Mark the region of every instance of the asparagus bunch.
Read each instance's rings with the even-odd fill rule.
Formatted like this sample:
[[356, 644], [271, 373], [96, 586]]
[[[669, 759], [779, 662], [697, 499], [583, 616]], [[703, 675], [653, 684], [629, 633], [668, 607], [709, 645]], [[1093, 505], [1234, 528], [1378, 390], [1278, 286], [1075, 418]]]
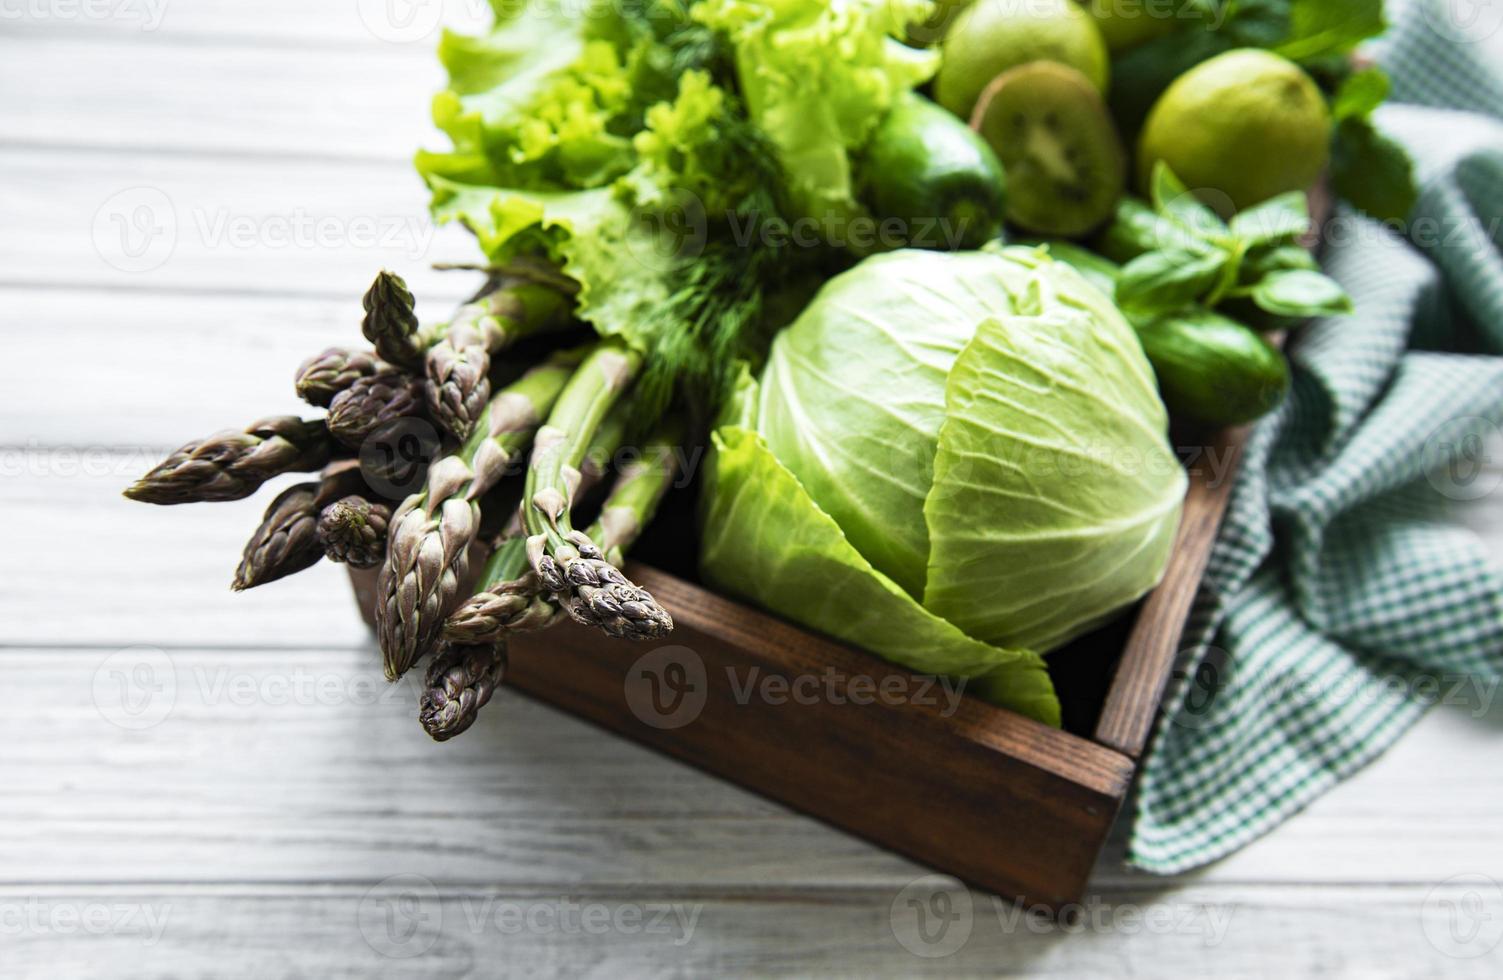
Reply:
[[[482, 573], [478, 591], [444, 623], [445, 646], [431, 665], [420, 705], [420, 722], [434, 740], [445, 741], [469, 728], [499, 682], [507, 662], [507, 641], [514, 635], [549, 628], [565, 615], [559, 604], [548, 595], [528, 561], [526, 542], [518, 523], [508, 528]], [[643, 456], [622, 469], [587, 536], [598, 542], [609, 559], [619, 567], [627, 550], [652, 517], [677, 474], [682, 427], [675, 421], [665, 425], [649, 440]], [[581, 483], [581, 494], [593, 478], [604, 476], [608, 458], [619, 443], [625, 412], [617, 412], [608, 418], [587, 455]]]
[[480, 529], [480, 497], [499, 481], [530, 444], [537, 428], [567, 383], [578, 355], [566, 352], [550, 358], [498, 393], [483, 410], [473, 433], [456, 452], [436, 462], [429, 469], [425, 489], [408, 497], [392, 516], [386, 559], [378, 582], [377, 631], [387, 678], [396, 680], [430, 649], [468, 571], [468, 553]]
[[665, 635], [672, 630], [672, 619], [645, 590], [638, 588], [604, 558], [599, 548], [585, 535], [573, 529], [569, 514], [579, 482], [581, 465], [589, 442], [605, 415], [634, 378], [642, 363], [641, 356], [621, 343], [603, 342], [586, 360], [564, 390], [546, 424], [538, 432], [527, 475], [522, 510], [528, 561], [542, 585], [576, 621], [621, 638], [650, 639]]
[[[515, 524], [491, 557], [481, 575], [476, 592], [444, 622], [444, 638], [455, 643], [474, 644], [504, 640], [507, 636], [553, 626], [564, 610], [549, 596], [527, 558], [526, 539]], [[680, 427], [676, 420], [663, 425], [649, 441], [642, 457], [625, 466], [612, 486], [597, 518], [585, 536], [597, 543], [605, 558], [618, 568], [624, 563], [624, 554], [652, 518], [662, 498], [672, 484], [678, 470]], [[601, 471], [597, 465], [585, 468], [581, 494]], [[630, 634], [632, 624], [610, 624], [621, 634]], [[611, 436], [597, 440], [597, 447], [609, 444]], [[593, 446], [585, 462], [599, 455]]]
[[[514, 508], [512, 517], [501, 533], [475, 585], [475, 593], [450, 615], [443, 627], [444, 639], [450, 642], [470, 645], [499, 640], [510, 634], [539, 630], [554, 624], [563, 616], [562, 610], [543, 589], [528, 563], [520, 508]], [[621, 405], [608, 415], [594, 435], [581, 466], [581, 481], [575, 496], [583, 496], [609, 473], [612, 456], [619, 450], [626, 433], [629, 406]]]
[[[574, 529], [571, 511], [590, 485], [609, 476], [608, 462], [623, 442], [628, 414], [622, 398], [636, 383], [643, 357], [615, 340], [572, 351], [556, 351], [493, 394], [488, 374], [491, 358], [521, 340], [568, 327], [573, 288], [561, 288], [557, 270], [529, 269], [521, 274], [498, 273], [444, 325], [423, 329], [406, 283], [393, 273], [381, 272], [363, 298], [362, 331], [373, 349], [330, 347], [301, 364], [295, 381], [299, 396], [328, 412], [322, 420], [280, 415], [184, 445], [125, 491], [129, 498], [159, 504], [238, 500], [285, 472], [321, 472], [318, 478], [287, 487], [273, 499], [242, 555], [233, 583], [237, 592], [275, 581], [327, 558], [356, 567], [378, 567], [377, 633], [387, 676], [394, 680], [431, 653], [420, 717], [426, 730], [441, 741], [465, 731], [503, 678], [509, 636], [572, 618], [615, 636], [650, 639], [672, 629], [669, 614], [618, 570], [623, 554], [649, 519], [673, 475], [671, 448], [683, 434], [671, 425], [653, 436], [644, 459], [618, 474], [597, 520], [585, 534]], [[393, 420], [427, 416], [453, 439], [426, 470], [421, 490], [398, 502], [377, 490], [389, 486], [373, 460], [352, 458], [372, 435]], [[476, 583], [470, 581], [469, 562], [482, 526], [482, 504], [491, 517], [513, 511]], [[516, 476], [511, 490], [492, 491], [510, 475]]]

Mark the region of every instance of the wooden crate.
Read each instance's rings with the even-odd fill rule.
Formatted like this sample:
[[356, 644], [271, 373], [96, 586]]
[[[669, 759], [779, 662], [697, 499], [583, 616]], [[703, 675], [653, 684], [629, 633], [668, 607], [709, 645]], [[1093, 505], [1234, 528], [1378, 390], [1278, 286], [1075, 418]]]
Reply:
[[[1219, 465], [1189, 465], [1190, 480], [1182, 523], [1164, 579], [1137, 609], [1121, 644], [1098, 660], [1115, 673], [1087, 732], [1057, 730], [966, 695], [955, 704], [902, 668], [813, 633], [656, 568], [636, 563], [627, 572], [672, 611], [677, 629], [662, 642], [633, 644], [569, 624], [513, 641], [507, 682], [529, 695], [999, 895], [1055, 910], [1083, 899], [1091, 870], [1128, 791], [1175, 661], [1184, 625], [1230, 494], [1243, 433], [1230, 431], [1213, 440], [1202, 457]], [[373, 607], [373, 573], [352, 573], [360, 606], [368, 617]]]

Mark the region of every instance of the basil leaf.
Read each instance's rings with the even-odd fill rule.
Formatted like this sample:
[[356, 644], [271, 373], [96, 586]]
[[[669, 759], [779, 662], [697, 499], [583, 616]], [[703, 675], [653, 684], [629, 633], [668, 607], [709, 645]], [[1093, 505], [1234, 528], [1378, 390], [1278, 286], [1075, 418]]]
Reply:
[[1251, 298], [1257, 306], [1267, 312], [1282, 316], [1297, 317], [1329, 316], [1350, 313], [1353, 308], [1351, 299], [1338, 283], [1321, 273], [1305, 270], [1292, 270], [1275, 273], [1264, 278], [1252, 288]]
[[1372, 217], [1387, 221], [1400, 221], [1407, 217], [1418, 196], [1411, 159], [1405, 149], [1376, 130], [1369, 118], [1347, 118], [1338, 125], [1332, 149], [1331, 175], [1333, 187], [1340, 196]]
[[1189, 230], [1198, 237], [1214, 243], [1228, 235], [1228, 227], [1215, 212], [1196, 197], [1172, 171], [1164, 161], [1160, 160], [1155, 164], [1152, 179], [1152, 199], [1156, 211]]
[[1095, 249], [1114, 261], [1122, 264], [1148, 252], [1167, 250], [1189, 251], [1199, 254], [1212, 251], [1217, 247], [1207, 243], [1180, 224], [1158, 214], [1149, 206], [1136, 198], [1123, 196], [1111, 221], [1092, 244]]
[[1349, 53], [1362, 41], [1382, 33], [1386, 26], [1383, 11], [1383, 0], [1293, 0], [1290, 4], [1290, 35], [1273, 49], [1290, 60], [1299, 61], [1331, 55]]
[[1381, 68], [1371, 67], [1356, 72], [1345, 78], [1336, 92], [1331, 105], [1332, 118], [1338, 122], [1350, 118], [1365, 118], [1387, 99], [1391, 86], [1389, 77]]
[[1298, 270], [1319, 271], [1319, 267], [1313, 255], [1305, 248], [1294, 245], [1283, 245], [1275, 247], [1265, 247], [1252, 251], [1244, 261], [1241, 271], [1241, 281], [1245, 284], [1255, 284], [1267, 276], [1280, 271]]
[[1115, 300], [1123, 310], [1134, 315], [1173, 311], [1190, 303], [1215, 286], [1230, 256], [1220, 251], [1201, 254], [1178, 250], [1165, 250], [1143, 254], [1123, 267], [1118, 279]]
[[1276, 196], [1235, 215], [1230, 226], [1230, 232], [1250, 246], [1294, 243], [1309, 230], [1310, 220], [1307, 201], [1304, 193], [1295, 191]]

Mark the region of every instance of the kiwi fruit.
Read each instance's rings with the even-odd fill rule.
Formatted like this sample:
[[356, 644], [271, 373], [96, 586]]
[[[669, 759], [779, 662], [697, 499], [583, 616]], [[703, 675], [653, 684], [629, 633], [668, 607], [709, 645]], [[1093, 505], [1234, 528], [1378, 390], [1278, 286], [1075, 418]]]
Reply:
[[1058, 62], [1034, 61], [1001, 73], [983, 90], [971, 118], [971, 125], [992, 148], [1003, 164], [1009, 187], [1006, 216], [1013, 225], [1031, 232], [1062, 237], [1080, 237], [1110, 218], [1125, 188], [1126, 154], [1100, 94], [1084, 74]]

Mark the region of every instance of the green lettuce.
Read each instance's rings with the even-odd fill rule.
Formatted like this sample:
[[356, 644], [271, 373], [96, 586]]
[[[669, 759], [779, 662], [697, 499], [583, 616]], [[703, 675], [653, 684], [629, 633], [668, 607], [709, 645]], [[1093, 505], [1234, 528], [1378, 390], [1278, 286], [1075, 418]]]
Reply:
[[460, 221], [474, 233], [488, 263], [502, 267], [523, 256], [549, 258], [579, 285], [578, 314], [604, 335], [620, 335], [649, 355], [649, 376], [666, 377], [688, 371], [683, 362], [659, 366], [653, 359], [664, 335], [677, 332], [708, 240], [716, 233], [707, 216], [732, 214], [767, 191], [765, 161], [747, 147], [755, 139], [739, 102], [715, 81], [710, 68], [718, 59], [711, 34], [671, 0], [588, 0], [580, 8], [543, 2], [499, 4], [494, 28], [479, 37], [445, 34], [439, 52], [449, 74], [449, 87], [434, 100], [434, 119], [454, 144], [448, 152], [419, 152], [416, 165], [432, 191], [431, 211], [440, 222]]
[[938, 53], [910, 48], [893, 39], [909, 24], [926, 20], [935, 5], [929, 0], [703, 0], [692, 8], [693, 17], [726, 36], [733, 50], [740, 87], [753, 123], [774, 143], [787, 178], [788, 209], [793, 216], [839, 219], [861, 213], [853, 190], [851, 152], [862, 147], [895, 98], [927, 80], [938, 68]]

